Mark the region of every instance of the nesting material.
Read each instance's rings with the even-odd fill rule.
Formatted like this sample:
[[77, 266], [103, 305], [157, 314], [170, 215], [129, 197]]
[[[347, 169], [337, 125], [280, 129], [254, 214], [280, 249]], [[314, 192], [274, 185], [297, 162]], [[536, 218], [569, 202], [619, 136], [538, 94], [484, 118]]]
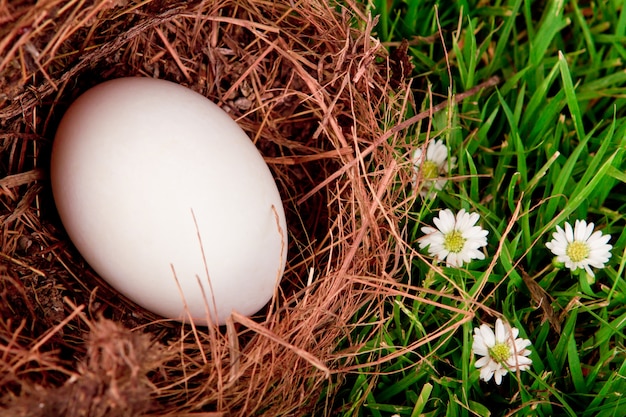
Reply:
[[[401, 59], [393, 63], [371, 34], [373, 22], [354, 6], [348, 8], [320, 0], [281, 2], [259, 0], [187, 1], [112, 1], [44, 0], [0, 3], [0, 217], [2, 248], [0, 255], [0, 414], [23, 416], [224, 416], [333, 414], [333, 397], [367, 335], [352, 337], [362, 323], [384, 315], [380, 299], [402, 265], [397, 208], [409, 201], [405, 195], [412, 176], [403, 161], [410, 152], [394, 125], [400, 122], [408, 101]], [[255, 143], [272, 170], [284, 202], [290, 239], [287, 268], [282, 284], [267, 307], [258, 316], [250, 318], [235, 314], [225, 327], [191, 327], [165, 321], [132, 304], [105, 284], [84, 262], [65, 235], [54, 208], [48, 178], [50, 148], [57, 124], [70, 103], [85, 90], [106, 80], [130, 76], [154, 77], [177, 82], [206, 96], [229, 112]]]

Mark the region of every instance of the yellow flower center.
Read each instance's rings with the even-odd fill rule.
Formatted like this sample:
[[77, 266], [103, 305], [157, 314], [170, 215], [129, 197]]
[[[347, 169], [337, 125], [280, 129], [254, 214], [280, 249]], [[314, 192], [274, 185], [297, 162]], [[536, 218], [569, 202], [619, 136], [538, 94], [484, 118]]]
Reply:
[[495, 361], [499, 363], [503, 363], [511, 357], [511, 351], [509, 346], [505, 343], [496, 343], [489, 351], [490, 356]]
[[466, 240], [459, 231], [453, 230], [445, 235], [443, 245], [445, 249], [452, 253], [458, 253], [462, 251], [464, 247]]
[[438, 165], [434, 162], [429, 160], [427, 160], [422, 163], [421, 171], [424, 179], [427, 180], [431, 180], [439, 177], [439, 169]]
[[567, 246], [566, 251], [566, 255], [574, 262], [580, 262], [586, 259], [589, 255], [590, 250], [587, 244], [583, 242], [579, 241], [574, 241]]

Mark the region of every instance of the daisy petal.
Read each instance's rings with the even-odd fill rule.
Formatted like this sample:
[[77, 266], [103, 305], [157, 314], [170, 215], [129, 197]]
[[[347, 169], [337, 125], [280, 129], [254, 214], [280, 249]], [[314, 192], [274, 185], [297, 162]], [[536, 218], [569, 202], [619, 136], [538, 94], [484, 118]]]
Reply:
[[[570, 223], [565, 222], [563, 230], [560, 226], [556, 226], [556, 231], [552, 235], [552, 240], [546, 243], [546, 247], [556, 256], [556, 260], [561, 263], [571, 270], [584, 269], [586, 273], [593, 277], [594, 273], [591, 268], [592, 267], [600, 269], [605, 267], [605, 265], [611, 257], [611, 252], [612, 246], [608, 244], [611, 236], [602, 234], [599, 230], [594, 232], [594, 223], [576, 219], [573, 229]], [[586, 248], [581, 252], [580, 248]], [[577, 245], [571, 248], [570, 245]]]
[[424, 235], [417, 240], [420, 249], [428, 248], [428, 253], [440, 261], [445, 261], [448, 267], [460, 267], [474, 259], [485, 259], [485, 255], [480, 249], [487, 245], [487, 239], [488, 231], [475, 224], [481, 219], [477, 213], [469, 213], [462, 209], [455, 215], [450, 209], [443, 209], [433, 220], [435, 227], [427, 226], [420, 228]]
[[500, 385], [504, 376], [509, 372], [525, 371], [529, 369], [533, 362], [528, 356], [532, 353], [528, 348], [531, 344], [530, 340], [518, 338], [519, 333], [519, 329], [510, 326], [498, 318], [495, 324], [495, 332], [491, 327], [486, 324], [481, 324], [479, 328], [474, 328], [474, 338], [472, 344], [472, 351], [475, 355], [480, 356], [475, 362], [474, 366], [480, 370], [480, 378], [488, 383], [493, 377], [496, 384]]

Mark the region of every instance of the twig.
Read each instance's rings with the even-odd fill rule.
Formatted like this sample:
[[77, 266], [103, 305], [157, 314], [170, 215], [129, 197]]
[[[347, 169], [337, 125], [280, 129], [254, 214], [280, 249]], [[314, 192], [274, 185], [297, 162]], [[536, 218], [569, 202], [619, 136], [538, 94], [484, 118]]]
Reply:
[[[432, 115], [446, 108], [450, 105], [449, 101], [445, 101], [436, 105], [430, 109], [422, 112], [400, 123], [384, 133], [381, 137], [374, 141], [371, 145], [361, 152], [361, 157], [365, 157], [374, 151], [379, 146], [395, 134]], [[319, 184], [297, 201], [297, 204], [301, 204], [322, 189], [329, 183], [343, 175], [359, 161], [357, 158], [345, 164], [341, 169], [340, 169], [331, 174], [326, 180]], [[496, 85], [500, 82], [500, 77], [495, 76], [469, 90], [454, 96], [453, 101], [456, 104], [484, 89], [492, 87]]]

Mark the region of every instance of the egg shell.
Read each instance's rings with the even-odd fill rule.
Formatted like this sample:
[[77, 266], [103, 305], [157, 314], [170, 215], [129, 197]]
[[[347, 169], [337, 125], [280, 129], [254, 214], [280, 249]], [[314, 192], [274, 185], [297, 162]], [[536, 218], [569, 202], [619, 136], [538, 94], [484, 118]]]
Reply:
[[92, 268], [111, 285], [134, 302], [159, 315], [176, 320], [192, 320], [197, 324], [224, 323], [233, 310], [245, 315], [255, 314], [270, 300], [284, 272], [288, 239], [283, 205], [271, 172], [249, 137], [223, 110], [202, 95], [172, 82], [148, 78], [120, 78], [97, 85], [80, 96], [65, 113], [57, 129], [51, 156], [51, 182], [54, 199], [62, 222], [72, 242]]

